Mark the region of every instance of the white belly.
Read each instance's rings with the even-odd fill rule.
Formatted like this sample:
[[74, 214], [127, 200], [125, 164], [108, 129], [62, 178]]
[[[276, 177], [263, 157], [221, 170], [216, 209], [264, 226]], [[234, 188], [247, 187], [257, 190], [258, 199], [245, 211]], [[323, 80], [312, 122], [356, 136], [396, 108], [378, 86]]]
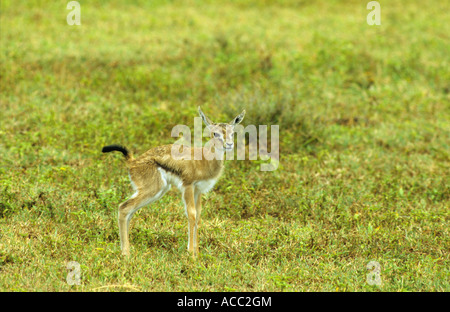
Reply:
[[[166, 185], [167, 186], [173, 185], [179, 189], [182, 193], [184, 190], [183, 183], [181, 179], [176, 175], [166, 171], [161, 168], [157, 168], [160, 173], [162, 178]], [[210, 179], [206, 180], [203, 180], [194, 182], [194, 185], [195, 189], [201, 193], [206, 193], [212, 189], [217, 181], [217, 179]]]
[[204, 180], [195, 182], [194, 184], [195, 188], [199, 190], [201, 194], [202, 193], [206, 193], [212, 189], [217, 181], [217, 179], [211, 179], [207, 180]]
[[182, 180], [176, 175], [164, 170], [165, 169], [159, 168], [158, 169], [159, 173], [160, 172], [162, 180], [165, 182], [166, 186], [170, 187], [172, 185], [176, 186], [180, 191], [182, 191], [183, 185]]

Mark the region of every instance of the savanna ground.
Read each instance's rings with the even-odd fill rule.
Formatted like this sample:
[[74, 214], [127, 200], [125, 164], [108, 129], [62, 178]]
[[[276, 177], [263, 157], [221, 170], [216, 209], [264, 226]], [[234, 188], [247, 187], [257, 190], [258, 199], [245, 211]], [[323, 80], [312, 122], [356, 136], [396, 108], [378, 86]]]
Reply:
[[[67, 1], [1, 1], [0, 239], [0, 291], [434, 291], [450, 291], [449, 226], [449, 121], [449, 8], [445, 1], [381, 1], [381, 26], [368, 26], [366, 1], [148, 1], [81, 2], [81, 26], [67, 25]], [[224, 174], [213, 191], [204, 196], [199, 258], [193, 262], [187, 252], [187, 222], [180, 196], [174, 189], [158, 202], [139, 211], [131, 221], [131, 258], [121, 258], [117, 221], [117, 205], [133, 194], [121, 154], [101, 154], [102, 145], [122, 143], [137, 155], [156, 145], [172, 143], [171, 130], [177, 123], [192, 126], [198, 104], [215, 121], [227, 121], [245, 108], [247, 112], [243, 125], [280, 125], [280, 167], [274, 172], [260, 172], [261, 161], [227, 161]], [[81, 265], [81, 285], [67, 285], [67, 262], [76, 261]], [[366, 282], [369, 261], [377, 261], [381, 267], [381, 286]]]

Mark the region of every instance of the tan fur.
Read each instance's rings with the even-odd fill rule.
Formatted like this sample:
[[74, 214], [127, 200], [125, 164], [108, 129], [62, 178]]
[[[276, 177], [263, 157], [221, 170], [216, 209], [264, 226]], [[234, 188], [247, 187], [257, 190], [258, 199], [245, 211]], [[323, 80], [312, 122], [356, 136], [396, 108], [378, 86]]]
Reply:
[[[205, 116], [199, 107], [199, 113], [205, 123], [210, 128], [211, 138], [219, 148], [205, 149], [200, 147], [190, 148], [184, 148], [183, 153], [191, 153], [191, 160], [175, 159], [171, 156], [173, 145], [160, 146], [153, 148], [136, 158], [131, 155], [127, 155], [127, 165], [131, 181], [136, 192], [132, 197], [119, 205], [119, 229], [122, 253], [124, 255], [129, 255], [129, 223], [132, 216], [138, 209], [159, 199], [174, 185], [181, 191], [188, 221], [188, 251], [195, 257], [198, 253], [198, 239], [197, 234], [201, 211], [201, 194], [210, 190], [221, 175], [223, 167], [223, 160], [217, 159], [223, 153], [225, 148], [233, 148], [233, 139], [234, 125], [241, 122], [245, 114], [245, 110], [228, 124], [213, 124], [209, 118]], [[200, 149], [202, 160], [194, 160], [195, 149]], [[211, 153], [215, 154], [215, 158], [211, 160]]]

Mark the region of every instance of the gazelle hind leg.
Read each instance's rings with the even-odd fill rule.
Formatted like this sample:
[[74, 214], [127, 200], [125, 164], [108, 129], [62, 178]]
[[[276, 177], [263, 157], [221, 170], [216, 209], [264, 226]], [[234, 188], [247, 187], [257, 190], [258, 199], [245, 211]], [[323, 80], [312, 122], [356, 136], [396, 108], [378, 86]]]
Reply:
[[119, 205], [118, 216], [119, 232], [122, 254], [128, 257], [129, 253], [129, 221], [133, 213], [138, 209], [144, 205], [142, 197], [138, 195], [131, 198]]
[[155, 184], [150, 188], [141, 188], [137, 187], [136, 192], [133, 196], [126, 201], [119, 205], [118, 217], [119, 229], [119, 233], [121, 245], [122, 254], [128, 257], [129, 253], [129, 224], [131, 219], [135, 212], [144, 206], [149, 204], [159, 199], [166, 193], [170, 186], [162, 182], [164, 181], [159, 180], [157, 184]]

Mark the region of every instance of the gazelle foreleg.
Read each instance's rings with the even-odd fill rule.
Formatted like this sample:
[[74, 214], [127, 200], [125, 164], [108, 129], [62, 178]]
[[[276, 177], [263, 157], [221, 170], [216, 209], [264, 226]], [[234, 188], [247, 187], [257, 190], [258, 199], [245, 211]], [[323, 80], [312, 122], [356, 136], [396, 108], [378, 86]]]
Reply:
[[196, 189], [194, 194], [196, 213], [196, 219], [194, 231], [194, 246], [195, 252], [198, 256], [199, 252], [198, 235], [198, 230], [200, 223], [201, 218], [202, 202], [201, 193], [200, 191]]
[[188, 222], [188, 250], [191, 255], [195, 257], [196, 255], [194, 251], [194, 241], [196, 220], [197, 214], [195, 205], [194, 192], [194, 188], [192, 185], [185, 187], [183, 194], [183, 198], [185, 205]]

